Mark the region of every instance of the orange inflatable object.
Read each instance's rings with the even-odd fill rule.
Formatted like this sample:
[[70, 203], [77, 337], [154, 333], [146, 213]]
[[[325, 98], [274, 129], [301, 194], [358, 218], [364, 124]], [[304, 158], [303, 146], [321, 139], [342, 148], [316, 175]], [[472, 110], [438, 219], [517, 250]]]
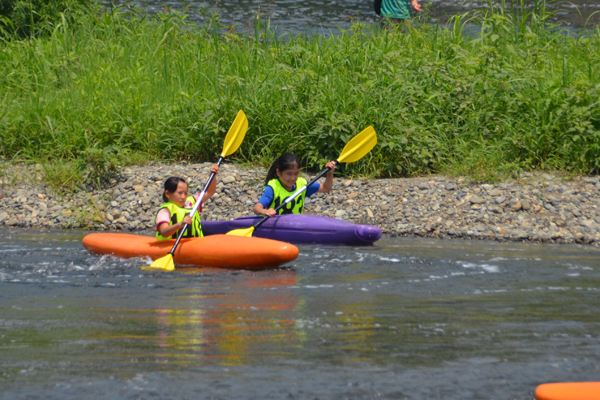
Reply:
[[573, 382], [569, 383], [551, 383], [539, 385], [536, 390], [535, 394], [537, 400], [600, 400], [600, 382]]
[[[291, 244], [268, 239], [221, 235], [214, 235], [201, 238], [182, 239], [174, 254], [174, 262], [178, 265], [185, 265], [211, 267], [225, 267], [245, 269], [265, 269], [274, 268], [297, 258], [299, 251], [297, 247]], [[158, 241], [153, 237], [129, 234], [111, 233], [94, 233], [85, 236], [82, 242], [85, 248], [97, 254], [109, 254], [125, 258], [148, 256], [154, 260], [164, 256], [171, 250], [175, 240]]]

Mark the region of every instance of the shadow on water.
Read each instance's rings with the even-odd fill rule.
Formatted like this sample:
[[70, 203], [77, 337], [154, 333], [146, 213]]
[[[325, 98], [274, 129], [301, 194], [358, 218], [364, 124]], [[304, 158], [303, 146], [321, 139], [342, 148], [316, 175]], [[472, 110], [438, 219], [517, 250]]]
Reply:
[[385, 238], [370, 248], [301, 246], [299, 258], [285, 268], [258, 272], [185, 268], [169, 273], [150, 273], [139, 270], [149, 260], [135, 259], [125, 260], [89, 254], [81, 245], [82, 232], [34, 232], [22, 230], [2, 230], [0, 237], [0, 348], [0, 384], [5, 398], [96, 398], [150, 396], [218, 398], [370, 398], [496, 398], [529, 399], [538, 384], [555, 380], [596, 380], [600, 350], [598, 297], [600, 290], [599, 250], [590, 247], [394, 238]]

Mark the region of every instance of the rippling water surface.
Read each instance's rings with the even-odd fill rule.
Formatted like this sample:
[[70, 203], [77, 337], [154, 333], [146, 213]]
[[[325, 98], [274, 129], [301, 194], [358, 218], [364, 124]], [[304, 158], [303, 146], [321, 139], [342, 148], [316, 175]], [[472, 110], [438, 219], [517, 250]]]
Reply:
[[307, 398], [352, 399], [382, 398], [433, 399], [531, 399], [536, 386], [545, 382], [598, 380], [600, 349], [600, 251], [590, 247], [387, 238], [370, 247], [343, 247], [301, 246], [299, 258], [284, 269], [257, 272], [187, 268], [170, 273], [152, 273], [139, 270], [148, 260], [125, 260], [89, 254], [81, 245], [82, 232], [42, 232], [19, 230], [0, 230], [0, 398], [211, 398], [220, 399]]
[[[295, 32], [310, 30], [325, 33], [338, 27], [348, 28], [352, 19], [370, 22], [378, 21], [379, 17], [373, 12], [373, 0], [344, 0], [334, 1], [312, 0], [238, 0], [234, 1], [218, 0], [205, 1], [191, 0], [182, 1], [148, 0], [117, 0], [113, 1], [97, 0], [106, 5], [115, 4], [122, 4], [139, 7], [149, 12], [160, 12], [166, 8], [182, 10], [186, 7], [191, 10], [196, 10], [191, 15], [193, 19], [202, 20], [198, 10], [203, 9], [211, 13], [216, 12], [223, 23], [227, 25], [236, 25], [241, 28], [252, 26], [254, 17], [258, 12], [264, 21], [270, 19], [272, 25], [282, 30]], [[592, 15], [600, 10], [600, 0], [573, 0], [568, 2], [547, 1], [549, 11], [556, 12], [556, 19], [562, 26], [581, 27], [588, 22], [588, 26], [599, 23], [599, 14]], [[453, 0], [420, 0], [421, 5], [432, 4], [428, 14], [434, 21], [445, 23], [450, 16], [487, 8], [487, 1], [473, 0], [469, 1]], [[525, 0], [525, 4], [533, 5], [536, 0]]]

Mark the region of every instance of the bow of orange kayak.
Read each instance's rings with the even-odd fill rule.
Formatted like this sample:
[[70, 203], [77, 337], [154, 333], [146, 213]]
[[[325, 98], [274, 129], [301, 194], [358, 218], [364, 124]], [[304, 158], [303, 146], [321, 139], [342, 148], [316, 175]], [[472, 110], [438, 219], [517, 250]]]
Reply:
[[[215, 235], [202, 238], [183, 239], [174, 253], [174, 262], [178, 265], [188, 265], [210, 267], [224, 267], [246, 269], [263, 269], [274, 268], [297, 258], [299, 251], [297, 247], [288, 243], [267, 239], [248, 237], [220, 235]], [[94, 233], [84, 237], [82, 243], [85, 248], [97, 254], [109, 254], [119, 257], [127, 258], [136, 257], [149, 257], [154, 260], [164, 256], [171, 250], [174, 240], [157, 241], [154, 237], [117, 233]]]
[[567, 383], [551, 383], [539, 385], [536, 390], [535, 394], [537, 400], [600, 400], [600, 382], [571, 382]]

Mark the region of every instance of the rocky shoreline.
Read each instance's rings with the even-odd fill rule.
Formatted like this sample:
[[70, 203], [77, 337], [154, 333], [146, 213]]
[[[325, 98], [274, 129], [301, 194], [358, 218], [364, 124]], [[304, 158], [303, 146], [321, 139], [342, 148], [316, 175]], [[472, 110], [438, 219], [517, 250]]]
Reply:
[[[598, 246], [600, 242], [600, 177], [578, 177], [567, 181], [549, 173], [527, 173], [518, 181], [509, 181], [498, 184], [475, 184], [464, 178], [455, 179], [440, 175], [415, 178], [364, 180], [336, 178], [330, 194], [317, 194], [307, 201], [305, 212], [381, 227], [385, 235], [493, 240], [591, 244]], [[39, 166], [4, 165], [0, 196], [0, 227], [108, 230], [129, 232], [153, 230], [154, 218], [160, 204], [163, 184], [170, 175], [181, 176], [190, 184], [192, 194], [200, 191], [208, 178], [210, 163], [194, 164], [181, 163], [177, 164], [158, 164], [125, 168], [104, 189], [91, 188], [60, 196], [52, 193], [41, 181]], [[218, 177], [217, 194], [204, 206], [203, 219], [224, 220], [253, 215], [252, 208], [262, 193], [265, 168], [250, 168], [232, 164], [224, 164]]]

